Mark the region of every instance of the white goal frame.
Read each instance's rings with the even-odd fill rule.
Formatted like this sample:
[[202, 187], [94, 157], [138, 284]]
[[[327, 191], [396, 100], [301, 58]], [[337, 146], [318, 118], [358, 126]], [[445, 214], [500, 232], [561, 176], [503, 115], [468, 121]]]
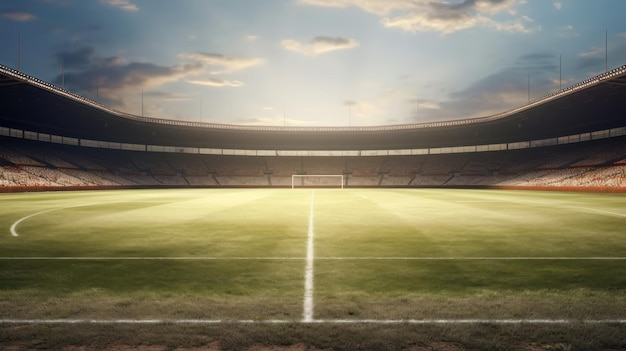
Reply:
[[331, 174], [319, 175], [294, 175], [296, 174], [292, 175], [291, 184], [291, 188], [294, 189], [295, 187], [295, 182], [296, 178], [304, 178], [308, 177], [315, 178], [340, 178], [341, 183], [340, 187], [342, 188], [340, 189], [344, 189], [344, 175], [340, 174], [334, 174], [336, 175]]

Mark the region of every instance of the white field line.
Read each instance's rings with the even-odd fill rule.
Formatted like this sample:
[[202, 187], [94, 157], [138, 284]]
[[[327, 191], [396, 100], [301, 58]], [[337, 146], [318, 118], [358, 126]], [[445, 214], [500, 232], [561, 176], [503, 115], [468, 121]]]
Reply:
[[81, 257], [77, 256], [50, 256], [46, 257], [42, 256], [34, 256], [32, 257], [22, 256], [20, 257], [0, 257], [0, 260], [42, 260], [93, 261], [122, 261], [126, 260], [131, 261], [174, 261], [178, 260], [183, 261], [226, 261], [230, 260], [253, 261], [257, 260], [259, 261], [268, 260], [285, 261], [294, 260], [301, 261], [307, 259], [304, 257], [227, 257], [212, 257], [200, 256], [196, 257], [192, 256], [176, 257], [178, 256], [167, 257], [169, 256], [155, 257], [148, 256], [142, 257], [123, 257], [125, 256], [115, 257], [93, 256], [94, 257], [85, 256]]
[[22, 222], [32, 217], [49, 212], [55, 211], [60, 209], [51, 209], [39, 212], [23, 217], [12, 224], [10, 228], [10, 231], [13, 237], [18, 237], [19, 235], [16, 230], [17, 226]]
[[[536, 207], [545, 207], [561, 209], [565, 210], [569, 210], [580, 211], [588, 213], [594, 212], [595, 213], [607, 216], [626, 218], [626, 214], [593, 208], [577, 206], [572, 206], [568, 205], [564, 206], [561, 206], [557, 204], [553, 204], [546, 202], [532, 201], [524, 200], [516, 201], [516, 203], [523, 203], [533, 205]], [[507, 200], [503, 202], [508, 202]]]
[[[0, 260], [57, 260], [61, 261], [65, 260], [70, 261], [122, 261], [126, 260], [131, 261], [135, 260], [156, 261], [184, 260], [195, 261], [226, 261], [230, 260], [253, 261], [273, 261], [295, 261], [308, 260], [308, 257], [264, 257], [260, 256], [256, 257], [213, 257], [201, 256], [195, 257], [191, 256], [185, 257], [124, 257], [100, 257], [96, 256], [92, 257], [87, 256], [81, 257], [47, 256], [49, 257], [37, 256], [32, 257], [22, 256], [17, 257], [0, 257]], [[326, 260], [330, 261], [335, 260], [386, 260], [445, 261], [464, 260], [468, 261], [475, 260], [495, 261], [500, 260], [570, 260], [626, 260], [626, 257], [606, 257], [600, 256], [578, 257], [561, 257], [539, 256], [535, 257], [531, 256], [527, 257], [522, 256], [514, 257], [411, 257], [397, 257], [393, 256], [385, 257], [366, 256], [360, 257], [331, 257], [319, 256], [315, 257], [312, 255], [313, 260]]]
[[303, 322], [313, 322], [313, 310], [314, 306], [313, 301], [314, 279], [314, 191], [311, 195], [309, 219], [308, 225], [307, 244], [306, 264], [305, 273], [304, 291], [303, 314]]
[[575, 207], [573, 206], [570, 208], [584, 210], [586, 211], [593, 212], [600, 214], [603, 214], [611, 216], [615, 216], [619, 217], [626, 218], [626, 214], [619, 213], [610, 211], [596, 209], [592, 208], [582, 207]]
[[525, 256], [503, 257], [473, 257], [469, 256], [463, 257], [409, 257], [411, 256], [403, 257], [390, 256], [386, 257], [367, 256], [359, 257], [331, 257], [317, 256], [316, 260], [405, 260], [428, 261], [467, 260], [465, 261], [474, 260], [626, 260], [626, 257], [602, 257], [598, 256], [580, 257], [561, 257], [539, 256]]
[[[593, 212], [604, 215], [617, 217], [626, 218], [626, 214], [617, 212], [610, 211], [587, 207], [577, 206], [561, 206], [557, 204], [553, 204], [548, 202], [544, 202], [528, 200], [518, 200], [513, 203], [523, 203], [535, 206], [536, 207], [543, 207], [556, 208], [566, 210], [573, 210], [585, 212], [589, 213]], [[461, 200], [456, 202], [454, 203], [509, 203], [513, 201], [499, 200]]]
[[0, 319], [0, 324], [113, 324], [142, 324], [146, 325], [155, 324], [308, 324], [312, 323], [319, 324], [408, 324], [431, 325], [494, 324], [498, 325], [545, 324], [565, 325], [584, 324], [606, 325], [607, 324], [626, 324], [626, 319], [509, 319], [313, 319], [309, 321], [301, 320], [278, 320], [274, 319], [262, 320], [240, 320], [218, 319]]
[[[71, 206], [65, 207], [55, 208], [46, 210], [31, 214], [21, 218], [12, 224], [10, 228], [11, 236], [18, 237], [19, 235], [17, 231], [17, 226], [22, 222], [28, 219], [45, 213], [62, 210], [72, 208], [91, 206], [103, 204], [122, 203], [126, 201], [113, 201], [109, 202], [91, 203]], [[137, 201], [140, 202], [155, 202], [153, 201]]]

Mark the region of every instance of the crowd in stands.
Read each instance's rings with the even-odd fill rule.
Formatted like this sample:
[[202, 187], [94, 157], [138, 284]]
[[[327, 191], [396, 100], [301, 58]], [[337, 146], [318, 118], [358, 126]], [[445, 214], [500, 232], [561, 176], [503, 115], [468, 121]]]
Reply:
[[[217, 187], [223, 186], [264, 187], [272, 186], [291, 187], [291, 175], [320, 175], [325, 174], [344, 175], [344, 186], [363, 187], [477, 186], [604, 187], [626, 187], [626, 137], [599, 140], [565, 145], [506, 151], [427, 155], [339, 157], [329, 156], [306, 157], [288, 156], [242, 156], [165, 153], [114, 150], [63, 145], [3, 137], [0, 144], [0, 187], [34, 186], [38, 187], [129, 186]], [[335, 186], [338, 178], [310, 178], [298, 178], [299, 185], [318, 186]]]

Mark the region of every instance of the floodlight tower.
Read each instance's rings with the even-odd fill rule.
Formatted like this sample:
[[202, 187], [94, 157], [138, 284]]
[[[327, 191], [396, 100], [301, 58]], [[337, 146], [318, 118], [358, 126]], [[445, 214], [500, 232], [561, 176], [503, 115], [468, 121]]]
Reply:
[[606, 30], [605, 33], [605, 72], [608, 72], [608, 30]]
[[562, 90], [562, 55], [560, 55], [559, 58], [559, 91]]
[[18, 71], [21, 71], [21, 32], [22, 31], [18, 30]]
[[351, 110], [352, 106], [350, 103], [349, 108], [349, 126], [351, 126]]
[[528, 94], [528, 102], [530, 102], [530, 72], [528, 72], [528, 82], [527, 86]]
[[348, 100], [344, 102], [344, 105], [348, 106], [349, 114], [349, 126], [351, 126], [351, 112], [352, 106], [356, 104], [356, 102], [351, 100]]

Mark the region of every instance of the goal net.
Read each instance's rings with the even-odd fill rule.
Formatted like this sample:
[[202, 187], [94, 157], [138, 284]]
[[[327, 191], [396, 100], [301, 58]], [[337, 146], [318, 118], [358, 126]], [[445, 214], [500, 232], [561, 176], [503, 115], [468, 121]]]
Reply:
[[292, 180], [291, 185], [293, 189], [297, 187], [334, 187], [344, 189], [344, 175], [292, 175]]

